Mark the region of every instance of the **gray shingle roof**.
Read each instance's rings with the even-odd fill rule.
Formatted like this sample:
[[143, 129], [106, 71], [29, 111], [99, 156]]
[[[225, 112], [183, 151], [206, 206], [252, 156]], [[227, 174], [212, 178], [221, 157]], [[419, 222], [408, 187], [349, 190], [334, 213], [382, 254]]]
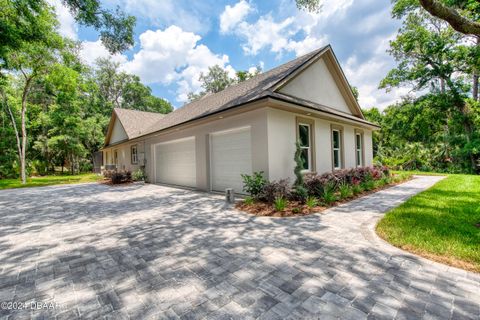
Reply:
[[[132, 110], [114, 109], [122, 115], [121, 120], [130, 139], [165, 129], [224, 110], [269, 96], [279, 98], [281, 95], [274, 93], [272, 89], [276, 84], [287, 77], [329, 46], [328, 45], [299, 57], [268, 71], [243, 82], [228, 87], [222, 91], [214, 94], [207, 95], [202, 98], [187, 104], [166, 115], [142, 112]], [[310, 106], [322, 111], [345, 116], [337, 111], [321, 106]], [[370, 124], [369, 122], [354, 116], [347, 117], [358, 121]]]
[[132, 139], [142, 135], [146, 128], [148, 128], [156, 123], [165, 117], [166, 115], [164, 114], [149, 112], [128, 109], [114, 108], [115, 113], [122, 125], [129, 139]]
[[323, 47], [319, 49], [302, 56], [243, 82], [228, 87], [222, 91], [214, 94], [208, 95], [185, 105], [168, 114], [149, 127], [145, 127], [143, 135], [164, 129], [213, 113], [227, 109], [231, 107], [253, 101], [266, 96], [270, 93], [269, 89], [301, 66], [318, 53], [327, 47]]

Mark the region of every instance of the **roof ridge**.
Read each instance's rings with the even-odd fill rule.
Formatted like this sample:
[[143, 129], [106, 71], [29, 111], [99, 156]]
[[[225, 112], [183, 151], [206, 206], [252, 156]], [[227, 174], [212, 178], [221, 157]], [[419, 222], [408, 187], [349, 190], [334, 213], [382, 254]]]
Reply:
[[132, 109], [124, 108], [115, 107], [114, 110], [115, 111], [119, 110], [124, 111], [132, 112], [145, 113], [159, 115], [165, 116], [166, 114], [159, 112], [145, 111], [136, 109]]
[[300, 65], [295, 68], [288, 73], [281, 79], [265, 88], [261, 89], [265, 91], [268, 90], [284, 79], [289, 75], [296, 70], [302, 65], [307, 62], [312, 58], [325, 49], [331, 45], [329, 44], [324, 46], [288, 61], [277, 66], [264, 72], [258, 74], [244, 81], [238, 82], [229, 86], [218, 92], [206, 95], [187, 103], [180, 107], [174, 110], [169, 114], [171, 114], [203, 99], [207, 99], [215, 96], [219, 94], [231, 91], [240, 86], [246, 86], [256, 80], [262, 77], [268, 77], [269, 74], [272, 74], [290, 64], [293, 64], [297, 61], [304, 59], [308, 56], [311, 56]]

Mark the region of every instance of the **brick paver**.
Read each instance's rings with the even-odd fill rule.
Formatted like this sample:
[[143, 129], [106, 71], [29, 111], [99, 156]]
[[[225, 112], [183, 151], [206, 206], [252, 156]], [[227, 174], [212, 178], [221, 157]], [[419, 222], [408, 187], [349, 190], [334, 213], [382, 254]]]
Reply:
[[153, 185], [111, 187], [95, 184], [74, 185], [0, 191], [0, 301], [55, 303], [54, 309], [10, 311], [0, 309], [0, 319], [35, 318], [84, 319], [199, 319], [203, 318], [214, 319], [335, 319], [478, 319], [480, 315], [480, 275], [431, 262], [394, 248], [380, 240], [373, 232], [374, 225], [384, 212], [437, 182], [439, 177], [422, 177], [312, 216], [295, 218], [277, 218], [253, 217], [225, 206], [222, 197]]

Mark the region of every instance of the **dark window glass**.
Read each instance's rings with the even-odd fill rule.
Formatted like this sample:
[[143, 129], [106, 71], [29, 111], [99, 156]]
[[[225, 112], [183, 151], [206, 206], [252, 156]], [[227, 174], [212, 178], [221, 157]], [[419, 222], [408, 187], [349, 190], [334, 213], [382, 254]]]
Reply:
[[305, 125], [299, 125], [299, 138], [301, 146], [305, 147], [309, 147], [310, 145], [310, 141], [309, 126]]
[[333, 131], [333, 147], [336, 148], [340, 148], [340, 136], [339, 131]]

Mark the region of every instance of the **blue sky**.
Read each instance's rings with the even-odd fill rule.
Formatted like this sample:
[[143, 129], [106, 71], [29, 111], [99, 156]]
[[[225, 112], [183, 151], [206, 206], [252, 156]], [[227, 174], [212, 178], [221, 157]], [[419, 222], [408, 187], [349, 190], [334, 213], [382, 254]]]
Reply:
[[[136, 16], [135, 45], [131, 50], [110, 58], [119, 62], [125, 71], [138, 75], [144, 83], [151, 87], [155, 95], [165, 98], [177, 107], [184, 104], [188, 92], [201, 90], [198, 75], [217, 63], [233, 74], [237, 70], [246, 70], [259, 65], [266, 70], [327, 44], [331, 44], [351, 84], [359, 88], [361, 106], [367, 108], [374, 106], [384, 108], [409, 92], [402, 88], [388, 93], [377, 88], [379, 82], [395, 64], [387, 52], [389, 40], [393, 39], [400, 24], [390, 16], [391, 0], [323, 0], [323, 6], [320, 12], [314, 14], [300, 11], [296, 8], [294, 0], [263, 1], [255, 0], [216, 1], [212, 0], [193, 1], [179, 0], [104, 0], [103, 5], [110, 7], [120, 6], [126, 13]], [[98, 40], [98, 35], [94, 30], [78, 27], [66, 9], [60, 4], [60, 0], [50, 0], [55, 5], [60, 24], [60, 31], [66, 36], [82, 41], [83, 45], [81, 55], [86, 63], [93, 64], [96, 58], [109, 55]]]

